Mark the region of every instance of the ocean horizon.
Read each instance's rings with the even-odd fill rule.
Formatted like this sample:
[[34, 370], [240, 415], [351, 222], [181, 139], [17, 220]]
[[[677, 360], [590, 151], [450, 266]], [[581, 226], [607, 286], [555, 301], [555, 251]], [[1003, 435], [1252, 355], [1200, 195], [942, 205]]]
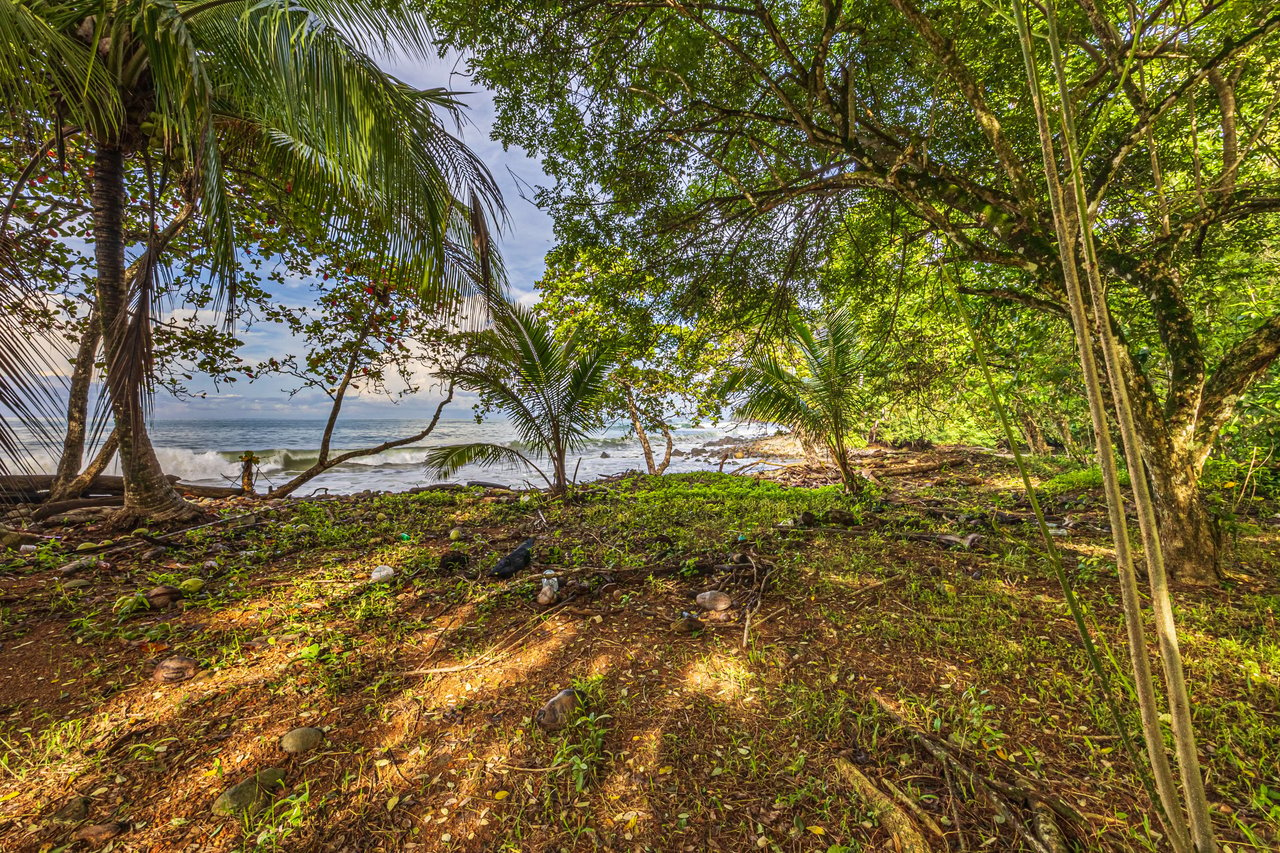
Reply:
[[[168, 418], [151, 423], [149, 432], [164, 471], [184, 482], [203, 485], [239, 485], [241, 455], [249, 451], [258, 457], [256, 487], [260, 493], [284, 482], [317, 462], [325, 419], [245, 418], [229, 419]], [[495, 419], [477, 423], [474, 418], [442, 418], [431, 435], [417, 442], [343, 463], [302, 486], [297, 494], [303, 496], [318, 491], [343, 494], [364, 491], [398, 491], [445, 482], [454, 483], [483, 480], [518, 488], [544, 486], [537, 472], [509, 467], [468, 465], [449, 478], [435, 477], [423, 465], [429, 448], [448, 444], [488, 442], [524, 449], [508, 421]], [[581, 483], [630, 470], [645, 470], [642, 448], [627, 422], [617, 422], [591, 437], [578, 452], [570, 455], [568, 469]], [[427, 418], [352, 418], [338, 421], [331, 444], [331, 455], [415, 434], [425, 426]], [[731, 424], [712, 425], [682, 424], [672, 429], [676, 449], [686, 454], [699, 446], [728, 437], [749, 439], [773, 432], [766, 424]], [[673, 456], [668, 473], [716, 470], [719, 457]], [[32, 447], [36, 468], [52, 472], [57, 460], [47, 448]], [[665, 444], [659, 433], [651, 436], [655, 455], [660, 461]], [[107, 472], [119, 473], [116, 463]]]

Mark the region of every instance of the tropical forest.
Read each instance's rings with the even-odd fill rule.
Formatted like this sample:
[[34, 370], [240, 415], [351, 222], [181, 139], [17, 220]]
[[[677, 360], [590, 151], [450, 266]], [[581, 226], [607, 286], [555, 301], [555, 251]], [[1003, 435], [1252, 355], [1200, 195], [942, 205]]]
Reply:
[[1280, 5], [1261, 0], [0, 0], [0, 851], [728, 853], [1239, 853], [1280, 850]]

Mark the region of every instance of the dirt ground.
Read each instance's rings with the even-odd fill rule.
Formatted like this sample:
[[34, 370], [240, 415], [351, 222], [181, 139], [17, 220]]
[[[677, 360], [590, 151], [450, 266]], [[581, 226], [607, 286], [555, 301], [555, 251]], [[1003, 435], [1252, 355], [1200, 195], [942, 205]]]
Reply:
[[[772, 480], [713, 474], [623, 478], [585, 488], [569, 503], [491, 489], [269, 503], [247, 500], [209, 502], [209, 527], [119, 536], [78, 518], [46, 527], [58, 540], [0, 566], [0, 850], [425, 850], [827, 851], [908, 849], [905, 819], [933, 850], [1030, 850], [1038, 811], [1078, 850], [1164, 850], [1152, 809], [1089, 667], [1009, 460], [969, 448], [868, 454], [868, 492], [852, 498], [823, 483], [824, 471], [775, 467]], [[1179, 591], [1179, 615], [1207, 779], [1219, 831], [1233, 850], [1275, 850], [1280, 819], [1280, 655], [1276, 536], [1256, 519], [1240, 524], [1223, 589]], [[1091, 635], [1124, 661], [1119, 596], [1097, 488], [1072, 486], [1069, 463], [1042, 463], [1038, 471], [1070, 575], [1087, 609]], [[254, 814], [220, 817], [210, 810], [219, 793], [269, 767], [285, 772]], [[533, 716], [558, 690], [573, 687], [584, 705], [565, 729], [544, 732]], [[486, 576], [491, 566], [527, 537], [536, 537], [533, 564], [508, 581]], [[300, 725], [324, 729], [323, 743], [299, 755], [281, 751], [279, 738]], [[152, 680], [157, 664], [177, 654], [193, 659], [196, 677], [169, 684]], [[707, 589], [726, 591], [734, 606], [679, 624]], [[534, 603], [541, 572], [556, 573], [562, 598], [549, 608]], [[159, 584], [189, 590], [169, 607], [144, 597]], [[466, 555], [467, 568], [439, 566], [448, 552]], [[396, 570], [389, 582], [368, 582], [379, 564]], [[1119, 699], [1126, 731], [1136, 723], [1131, 702]]]

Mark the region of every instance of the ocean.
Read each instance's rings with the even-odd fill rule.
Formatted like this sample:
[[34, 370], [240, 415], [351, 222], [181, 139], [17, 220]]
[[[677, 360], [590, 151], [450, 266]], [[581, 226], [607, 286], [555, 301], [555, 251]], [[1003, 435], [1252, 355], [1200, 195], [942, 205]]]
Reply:
[[[249, 450], [260, 458], [256, 488], [262, 493], [315, 463], [324, 426], [322, 419], [162, 420], [151, 425], [151, 436], [164, 470], [185, 482], [206, 485], [239, 485], [240, 455]], [[420, 442], [342, 464], [308, 482], [294, 494], [303, 497], [318, 490], [336, 494], [365, 491], [400, 491], [441, 482], [465, 483], [469, 480], [483, 480], [516, 487], [543, 486], [536, 472], [501, 467], [467, 466], [449, 478], [437, 478], [423, 467], [427, 448], [440, 445], [481, 441], [520, 447], [510, 425], [500, 420], [477, 424], [474, 419], [441, 420], [432, 434]], [[579, 483], [630, 470], [645, 470], [640, 442], [627, 434], [628, 424], [615, 424], [593, 438], [567, 462], [570, 473], [576, 469]], [[426, 424], [416, 419], [352, 419], [338, 422], [332, 442], [332, 456], [344, 450], [374, 446], [388, 440], [414, 434]], [[720, 427], [686, 425], [673, 430], [676, 448], [685, 452], [725, 437], [750, 438], [770, 433], [773, 429], [757, 424]], [[669, 473], [715, 470], [720, 462], [718, 452], [708, 456], [673, 456]], [[36, 452], [39, 466], [52, 471], [53, 461], [46, 453]], [[664, 449], [662, 435], [651, 436], [658, 462]], [[754, 458], [748, 457], [725, 466], [729, 470]], [[107, 473], [119, 473], [114, 465]]]

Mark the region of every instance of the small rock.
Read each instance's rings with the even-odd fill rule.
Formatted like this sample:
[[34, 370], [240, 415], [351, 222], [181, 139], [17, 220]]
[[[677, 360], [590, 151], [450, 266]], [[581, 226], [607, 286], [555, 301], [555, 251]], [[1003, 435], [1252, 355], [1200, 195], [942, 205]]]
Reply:
[[325, 735], [322, 729], [311, 727], [300, 727], [292, 730], [281, 737], [279, 744], [282, 750], [289, 753], [301, 753], [309, 751], [323, 742]]
[[703, 624], [697, 616], [687, 612], [683, 612], [680, 617], [671, 623], [671, 631], [676, 634], [691, 635], [703, 629]]
[[152, 675], [152, 680], [158, 683], [176, 683], [188, 680], [194, 677], [200, 670], [198, 662], [192, 658], [182, 655], [173, 655], [158, 663]]
[[581, 704], [579, 696], [575, 689], [569, 688], [560, 691], [538, 711], [535, 719], [538, 726], [547, 731], [554, 731], [564, 727], [578, 710]]
[[79, 589], [91, 586], [92, 582], [88, 579], [84, 578], [74, 578], [62, 582], [62, 588], [68, 590]]
[[696, 597], [697, 604], [704, 609], [710, 611], [723, 611], [729, 609], [733, 603], [732, 598], [727, 594], [718, 590], [709, 590], [698, 594]]
[[19, 554], [23, 554], [23, 555], [36, 553], [38, 546], [31, 544], [21, 544], [18, 549]]
[[218, 564], [216, 560], [211, 559], [202, 563], [202, 567], [206, 570], [212, 571], [218, 569]]
[[183, 598], [182, 591], [175, 587], [166, 585], [162, 585], [153, 588], [145, 594], [151, 609], [169, 609]]
[[610, 454], [606, 452], [602, 452], [599, 458], [603, 459], [607, 459], [611, 458]]
[[204, 579], [196, 577], [192, 577], [181, 582], [177, 588], [184, 594], [195, 594], [201, 592], [205, 585]]
[[243, 814], [255, 815], [268, 805], [276, 788], [280, 787], [285, 776], [285, 771], [278, 768], [267, 768], [223, 792], [212, 805], [213, 814], [228, 816], [235, 816]]
[[443, 572], [465, 570], [468, 564], [468, 558], [466, 554], [458, 551], [451, 551], [440, 557], [439, 569]]
[[117, 837], [127, 830], [128, 825], [120, 822], [111, 822], [107, 823], [85, 826], [75, 832], [72, 837], [72, 841], [82, 841], [92, 846], [99, 846]]
[[370, 581], [376, 583], [391, 580], [395, 575], [395, 570], [391, 566], [383, 565], [379, 565], [371, 572]]
[[559, 597], [558, 590], [544, 581], [536, 598], [536, 602], [541, 606], [548, 607], [556, 603]]
[[62, 823], [78, 823], [82, 821], [88, 816], [91, 803], [90, 798], [83, 796], [75, 796], [70, 799], [53, 814], [53, 820]]

